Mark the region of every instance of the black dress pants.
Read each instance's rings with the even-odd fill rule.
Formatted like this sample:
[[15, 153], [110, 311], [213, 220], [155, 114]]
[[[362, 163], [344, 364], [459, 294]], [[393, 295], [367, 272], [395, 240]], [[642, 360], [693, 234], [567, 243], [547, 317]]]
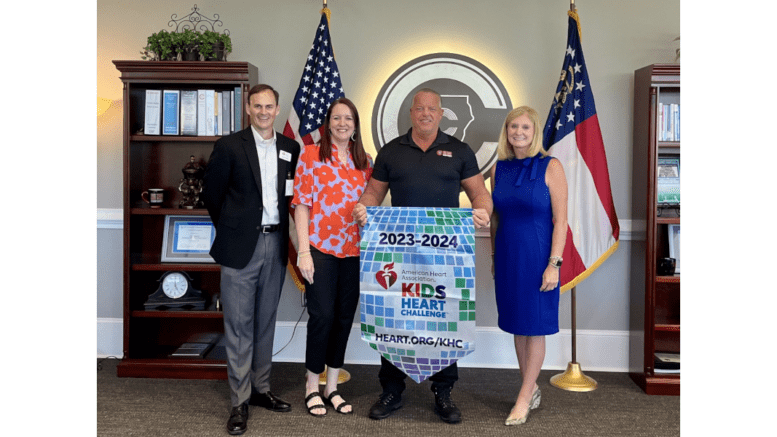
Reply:
[[[384, 393], [393, 393], [399, 395], [404, 391], [406, 375], [389, 361], [381, 356], [381, 367], [379, 373], [379, 379]], [[457, 363], [454, 363], [449, 366], [432, 375], [429, 379], [432, 383], [431, 388], [433, 392], [443, 391], [452, 389], [454, 384], [458, 379], [458, 372]]]
[[307, 310], [310, 317], [307, 326], [306, 369], [317, 375], [325, 371], [325, 365], [332, 368], [342, 368], [345, 352], [359, 298], [359, 256], [341, 258], [321, 252], [311, 247], [311, 254], [314, 266], [313, 284], [306, 283]]

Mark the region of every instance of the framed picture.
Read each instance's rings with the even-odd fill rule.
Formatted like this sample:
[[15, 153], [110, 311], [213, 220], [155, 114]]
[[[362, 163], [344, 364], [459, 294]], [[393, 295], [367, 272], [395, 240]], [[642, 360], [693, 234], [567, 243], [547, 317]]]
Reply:
[[672, 157], [660, 157], [658, 160], [657, 183], [657, 202], [660, 204], [680, 204], [680, 159]]
[[215, 227], [208, 216], [175, 215], [166, 215], [161, 260], [163, 262], [211, 263], [216, 263], [208, 253], [215, 238]]
[[675, 273], [678, 274], [680, 273], [680, 258], [681, 260], [680, 251], [680, 224], [668, 224], [669, 246], [669, 257], [676, 259], [676, 264]]

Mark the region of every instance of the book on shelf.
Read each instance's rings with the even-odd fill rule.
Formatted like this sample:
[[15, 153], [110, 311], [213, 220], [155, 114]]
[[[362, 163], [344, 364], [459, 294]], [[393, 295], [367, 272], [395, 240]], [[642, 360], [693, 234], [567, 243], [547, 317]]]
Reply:
[[221, 92], [222, 98], [222, 110], [221, 112], [223, 121], [222, 124], [221, 135], [229, 135], [231, 128], [231, 116], [230, 116], [232, 104], [229, 91]]
[[206, 104], [205, 100], [206, 96], [206, 90], [202, 89], [197, 90], [197, 136], [206, 136]]
[[231, 115], [230, 119], [231, 123], [230, 124], [230, 130], [231, 132], [235, 132], [235, 113], [234, 108], [235, 110], [234, 97], [234, 91], [229, 91], [230, 97], [230, 107]]
[[654, 369], [655, 373], [672, 374], [680, 374], [680, 353], [655, 352]]
[[222, 123], [222, 93], [216, 91], [214, 94], [215, 99], [214, 100], [214, 135], [221, 135]]
[[206, 96], [206, 131], [205, 136], [214, 136], [215, 134], [214, 96], [215, 92], [214, 90], [205, 90]]
[[207, 342], [187, 342], [178, 347], [170, 356], [175, 357], [188, 357], [203, 358], [208, 351], [213, 347], [213, 343]]
[[163, 90], [163, 112], [162, 135], [178, 135], [180, 132], [179, 118], [180, 96], [180, 90]]
[[189, 135], [196, 136], [198, 132], [197, 130], [198, 126], [197, 105], [198, 107], [198, 92], [193, 90], [183, 90], [181, 93], [181, 135]]
[[160, 135], [161, 103], [161, 90], [146, 90], [145, 105], [145, 112], [144, 116], [145, 120], [143, 133], [146, 135]]
[[657, 125], [658, 129], [658, 141], [680, 141], [680, 104], [676, 104], [661, 104], [659, 108]]
[[242, 130], [242, 115], [243, 111], [242, 96], [242, 87], [238, 86], [239, 87], [235, 87], [234, 94], [235, 98], [234, 99], [235, 104], [234, 107], [234, 114], [235, 126], [233, 130], [235, 132]]

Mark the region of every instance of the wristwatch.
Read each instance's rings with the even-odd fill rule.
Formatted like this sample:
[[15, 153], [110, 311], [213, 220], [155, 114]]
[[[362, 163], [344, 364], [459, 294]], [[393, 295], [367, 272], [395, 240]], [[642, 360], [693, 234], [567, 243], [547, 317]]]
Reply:
[[562, 265], [563, 259], [562, 257], [558, 256], [554, 256], [549, 258], [549, 264], [554, 267], [558, 268]]

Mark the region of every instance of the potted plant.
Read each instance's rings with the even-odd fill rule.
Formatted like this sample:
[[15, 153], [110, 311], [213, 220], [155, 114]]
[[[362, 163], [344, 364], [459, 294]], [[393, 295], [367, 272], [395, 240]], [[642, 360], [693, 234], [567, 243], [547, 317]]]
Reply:
[[211, 60], [221, 61], [226, 60], [226, 54], [232, 50], [231, 39], [228, 34], [220, 34], [217, 32], [207, 30], [200, 34], [199, 43], [199, 50], [204, 60]]
[[195, 61], [199, 60], [199, 50], [198, 46], [199, 38], [199, 34], [191, 29], [183, 29], [185, 31], [177, 33], [177, 51], [181, 60], [190, 61]]
[[223, 44], [223, 55], [220, 59], [224, 61], [228, 60], [227, 59], [227, 55], [232, 51], [231, 37], [227, 34], [219, 34], [219, 39], [221, 44]]
[[142, 59], [159, 60], [171, 60], [175, 54], [173, 42], [173, 35], [169, 32], [163, 29], [156, 33], [155, 33], [148, 37], [146, 46], [141, 53], [143, 55]]

